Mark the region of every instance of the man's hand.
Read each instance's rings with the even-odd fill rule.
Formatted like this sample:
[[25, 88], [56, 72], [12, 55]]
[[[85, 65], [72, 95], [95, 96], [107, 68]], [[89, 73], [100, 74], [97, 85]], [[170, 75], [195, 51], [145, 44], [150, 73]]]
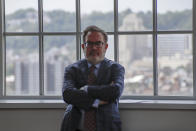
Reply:
[[107, 103], [109, 102], [105, 101], [100, 100], [99, 105], [100, 105], [109, 104]]
[[114, 84], [114, 81], [113, 81], [109, 84], [112, 85]]

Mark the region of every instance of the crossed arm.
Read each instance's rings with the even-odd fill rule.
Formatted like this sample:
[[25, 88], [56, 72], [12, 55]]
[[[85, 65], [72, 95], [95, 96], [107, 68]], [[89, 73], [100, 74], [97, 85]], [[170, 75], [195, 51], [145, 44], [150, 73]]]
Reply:
[[100, 100], [99, 104], [106, 104], [114, 101], [118, 98], [119, 98], [121, 94], [124, 87], [124, 69], [122, 66], [114, 65], [112, 68], [112, 74], [111, 83], [107, 85], [93, 86], [88, 86], [87, 92], [83, 90], [79, 90], [76, 86], [74, 79], [74, 73], [73, 69], [69, 69], [71, 68], [65, 70], [63, 88], [63, 98], [66, 103], [76, 106], [81, 109], [88, 110], [92, 105], [96, 98]]

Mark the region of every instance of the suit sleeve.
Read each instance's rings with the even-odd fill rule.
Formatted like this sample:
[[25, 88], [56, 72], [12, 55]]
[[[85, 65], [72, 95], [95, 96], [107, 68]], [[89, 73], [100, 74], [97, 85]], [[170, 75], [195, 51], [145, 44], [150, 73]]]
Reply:
[[[104, 101], [113, 102], [121, 96], [124, 86], [124, 77], [125, 71], [123, 66], [122, 68], [122, 66], [118, 64], [113, 64], [111, 68], [112, 68], [111, 75], [112, 79], [111, 77], [111, 82], [113, 82], [113, 84], [104, 85], [96, 86], [89, 86], [88, 89], [88, 94], [92, 96], [94, 98], [99, 99]], [[109, 77], [108, 79], [110, 79]]]
[[63, 97], [64, 101], [68, 104], [71, 104], [81, 109], [88, 110], [91, 106], [92, 108], [92, 105], [95, 99], [93, 98], [89, 95], [83, 90], [81, 90], [77, 89], [76, 84], [75, 78], [74, 80], [76, 74], [74, 70], [75, 69], [71, 67], [67, 67], [65, 70], [64, 76], [63, 89]]

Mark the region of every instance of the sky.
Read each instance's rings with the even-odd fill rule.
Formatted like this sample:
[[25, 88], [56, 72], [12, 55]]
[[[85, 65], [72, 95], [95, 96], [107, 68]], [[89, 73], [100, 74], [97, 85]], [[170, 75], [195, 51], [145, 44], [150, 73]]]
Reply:
[[[104, 12], [113, 11], [113, 1], [115, 0], [81, 0], [81, 13], [83, 14], [87, 14], [93, 11], [100, 11]], [[187, 9], [192, 9], [192, 0], [158, 0], [158, 12], [160, 13], [164, 13], [168, 11], [181, 11]], [[146, 12], [147, 11], [152, 11], [152, 0], [120, 0], [118, 1], [119, 5], [119, 11], [122, 11], [128, 8], [130, 8], [135, 12], [142, 11]], [[75, 0], [43, 0], [43, 4], [45, 12], [46, 11], [50, 11], [56, 9], [62, 9], [62, 10], [74, 12], [75, 10]], [[6, 8], [6, 14], [10, 14], [19, 9], [33, 8], [37, 9], [37, 1], [39, 0], [17, 0], [17, 3], [16, 0], [5, 0]]]

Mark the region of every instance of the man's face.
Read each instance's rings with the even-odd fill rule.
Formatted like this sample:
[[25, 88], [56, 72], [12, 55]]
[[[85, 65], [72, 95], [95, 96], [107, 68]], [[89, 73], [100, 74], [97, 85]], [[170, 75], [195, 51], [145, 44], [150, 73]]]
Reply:
[[96, 64], [100, 62], [104, 59], [106, 50], [107, 50], [108, 46], [108, 45], [109, 44], [105, 43], [104, 36], [99, 32], [88, 32], [87, 36], [86, 34], [85, 42], [82, 46], [84, 53], [85, 56], [88, 61], [93, 64]]

